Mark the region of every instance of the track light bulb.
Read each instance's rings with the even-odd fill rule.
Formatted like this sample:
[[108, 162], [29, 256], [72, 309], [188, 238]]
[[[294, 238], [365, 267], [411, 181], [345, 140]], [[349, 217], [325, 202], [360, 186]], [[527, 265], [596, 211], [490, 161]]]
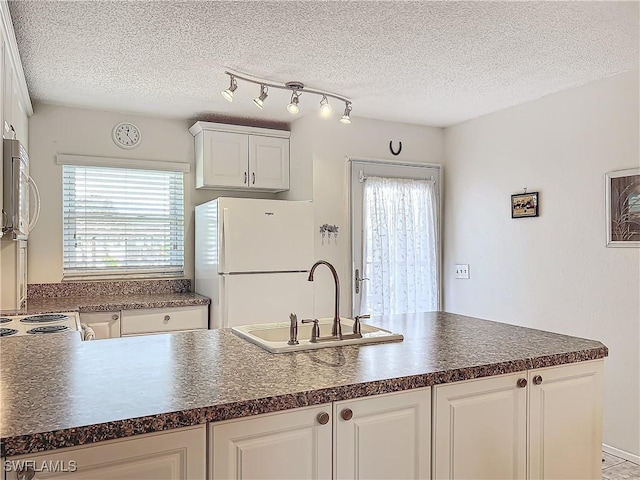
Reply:
[[265, 85], [261, 85], [260, 88], [260, 93], [259, 97], [255, 98], [253, 101], [256, 106], [261, 109], [263, 108], [263, 104], [268, 95], [267, 94], [268, 89]]
[[299, 111], [299, 96], [300, 94], [298, 92], [294, 91], [291, 98], [290, 104], [288, 104], [287, 109], [291, 114], [297, 114]]
[[343, 115], [340, 120], [340, 122], [346, 124], [350, 124], [351, 122], [350, 116], [351, 110], [352, 108], [350, 103], [346, 101], [345, 106], [345, 110]]
[[234, 76], [232, 74], [230, 77], [230, 84], [229, 88], [221, 92], [221, 94], [226, 101], [232, 102], [233, 100], [234, 92], [237, 88], [237, 82]]
[[320, 113], [323, 117], [327, 117], [331, 114], [332, 110], [332, 108], [328, 101], [326, 95], [323, 95], [322, 99], [320, 103]]

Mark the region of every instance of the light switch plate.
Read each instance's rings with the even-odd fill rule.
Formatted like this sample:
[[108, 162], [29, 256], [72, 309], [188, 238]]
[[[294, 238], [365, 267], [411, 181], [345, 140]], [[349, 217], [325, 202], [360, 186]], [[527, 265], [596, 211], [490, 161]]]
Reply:
[[455, 278], [460, 279], [468, 279], [470, 278], [469, 273], [469, 264], [456, 264], [455, 267]]

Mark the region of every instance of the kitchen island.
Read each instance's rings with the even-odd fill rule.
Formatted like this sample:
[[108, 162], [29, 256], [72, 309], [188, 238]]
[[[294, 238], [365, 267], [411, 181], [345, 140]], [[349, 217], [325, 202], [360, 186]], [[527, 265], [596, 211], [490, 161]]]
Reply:
[[447, 313], [433, 313], [370, 319], [368, 323], [404, 334], [404, 342], [373, 345], [340, 347], [275, 355], [245, 341], [226, 329], [82, 342], [74, 335], [39, 338], [4, 338], [1, 345], [0, 370], [2, 456], [7, 457], [68, 447], [291, 409], [496, 376], [501, 379], [510, 374], [548, 367], [602, 359], [608, 355], [608, 349], [600, 342]]

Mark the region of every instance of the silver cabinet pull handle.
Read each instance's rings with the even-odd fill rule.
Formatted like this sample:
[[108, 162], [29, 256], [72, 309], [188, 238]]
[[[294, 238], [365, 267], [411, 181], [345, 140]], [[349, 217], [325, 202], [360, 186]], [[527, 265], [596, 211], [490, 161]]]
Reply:
[[252, 172], [252, 184], [255, 184], [255, 172]]
[[353, 417], [353, 413], [351, 409], [347, 408], [346, 408], [341, 411], [341, 418], [342, 416], [343, 420], [348, 421]]
[[538, 375], [535, 375], [533, 379], [533, 383], [536, 385], [540, 385], [543, 381], [543, 380], [542, 376]]
[[326, 412], [321, 412], [316, 417], [319, 424], [324, 425], [328, 423], [330, 419], [330, 417], [328, 413]]
[[527, 386], [527, 381], [525, 378], [521, 378], [517, 380], [517, 385], [519, 388], [523, 388]]
[[247, 172], [244, 172], [244, 178], [243, 183], [246, 184], [247, 184]]
[[17, 470], [16, 472], [16, 476], [17, 480], [36, 480], [35, 477], [35, 472], [33, 468], [29, 466], [28, 467], [24, 467]]

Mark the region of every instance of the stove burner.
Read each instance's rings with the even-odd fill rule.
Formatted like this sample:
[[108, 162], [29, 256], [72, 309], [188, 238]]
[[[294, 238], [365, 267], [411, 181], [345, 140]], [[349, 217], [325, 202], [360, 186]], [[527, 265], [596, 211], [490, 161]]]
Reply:
[[67, 326], [61, 325], [48, 325], [44, 326], [38, 327], [28, 330], [27, 333], [32, 334], [44, 334], [57, 333], [67, 331], [71, 329]]
[[65, 315], [59, 314], [44, 314], [40, 315], [37, 315], [26, 317], [20, 320], [21, 322], [26, 323], [44, 323], [55, 322], [69, 319], [69, 317]]
[[2, 337], [14, 335], [18, 333], [18, 331], [14, 329], [6, 328], [0, 328], [0, 337]]
[[10, 322], [12, 321], [12, 319], [7, 317], [0, 317], [0, 324]]

